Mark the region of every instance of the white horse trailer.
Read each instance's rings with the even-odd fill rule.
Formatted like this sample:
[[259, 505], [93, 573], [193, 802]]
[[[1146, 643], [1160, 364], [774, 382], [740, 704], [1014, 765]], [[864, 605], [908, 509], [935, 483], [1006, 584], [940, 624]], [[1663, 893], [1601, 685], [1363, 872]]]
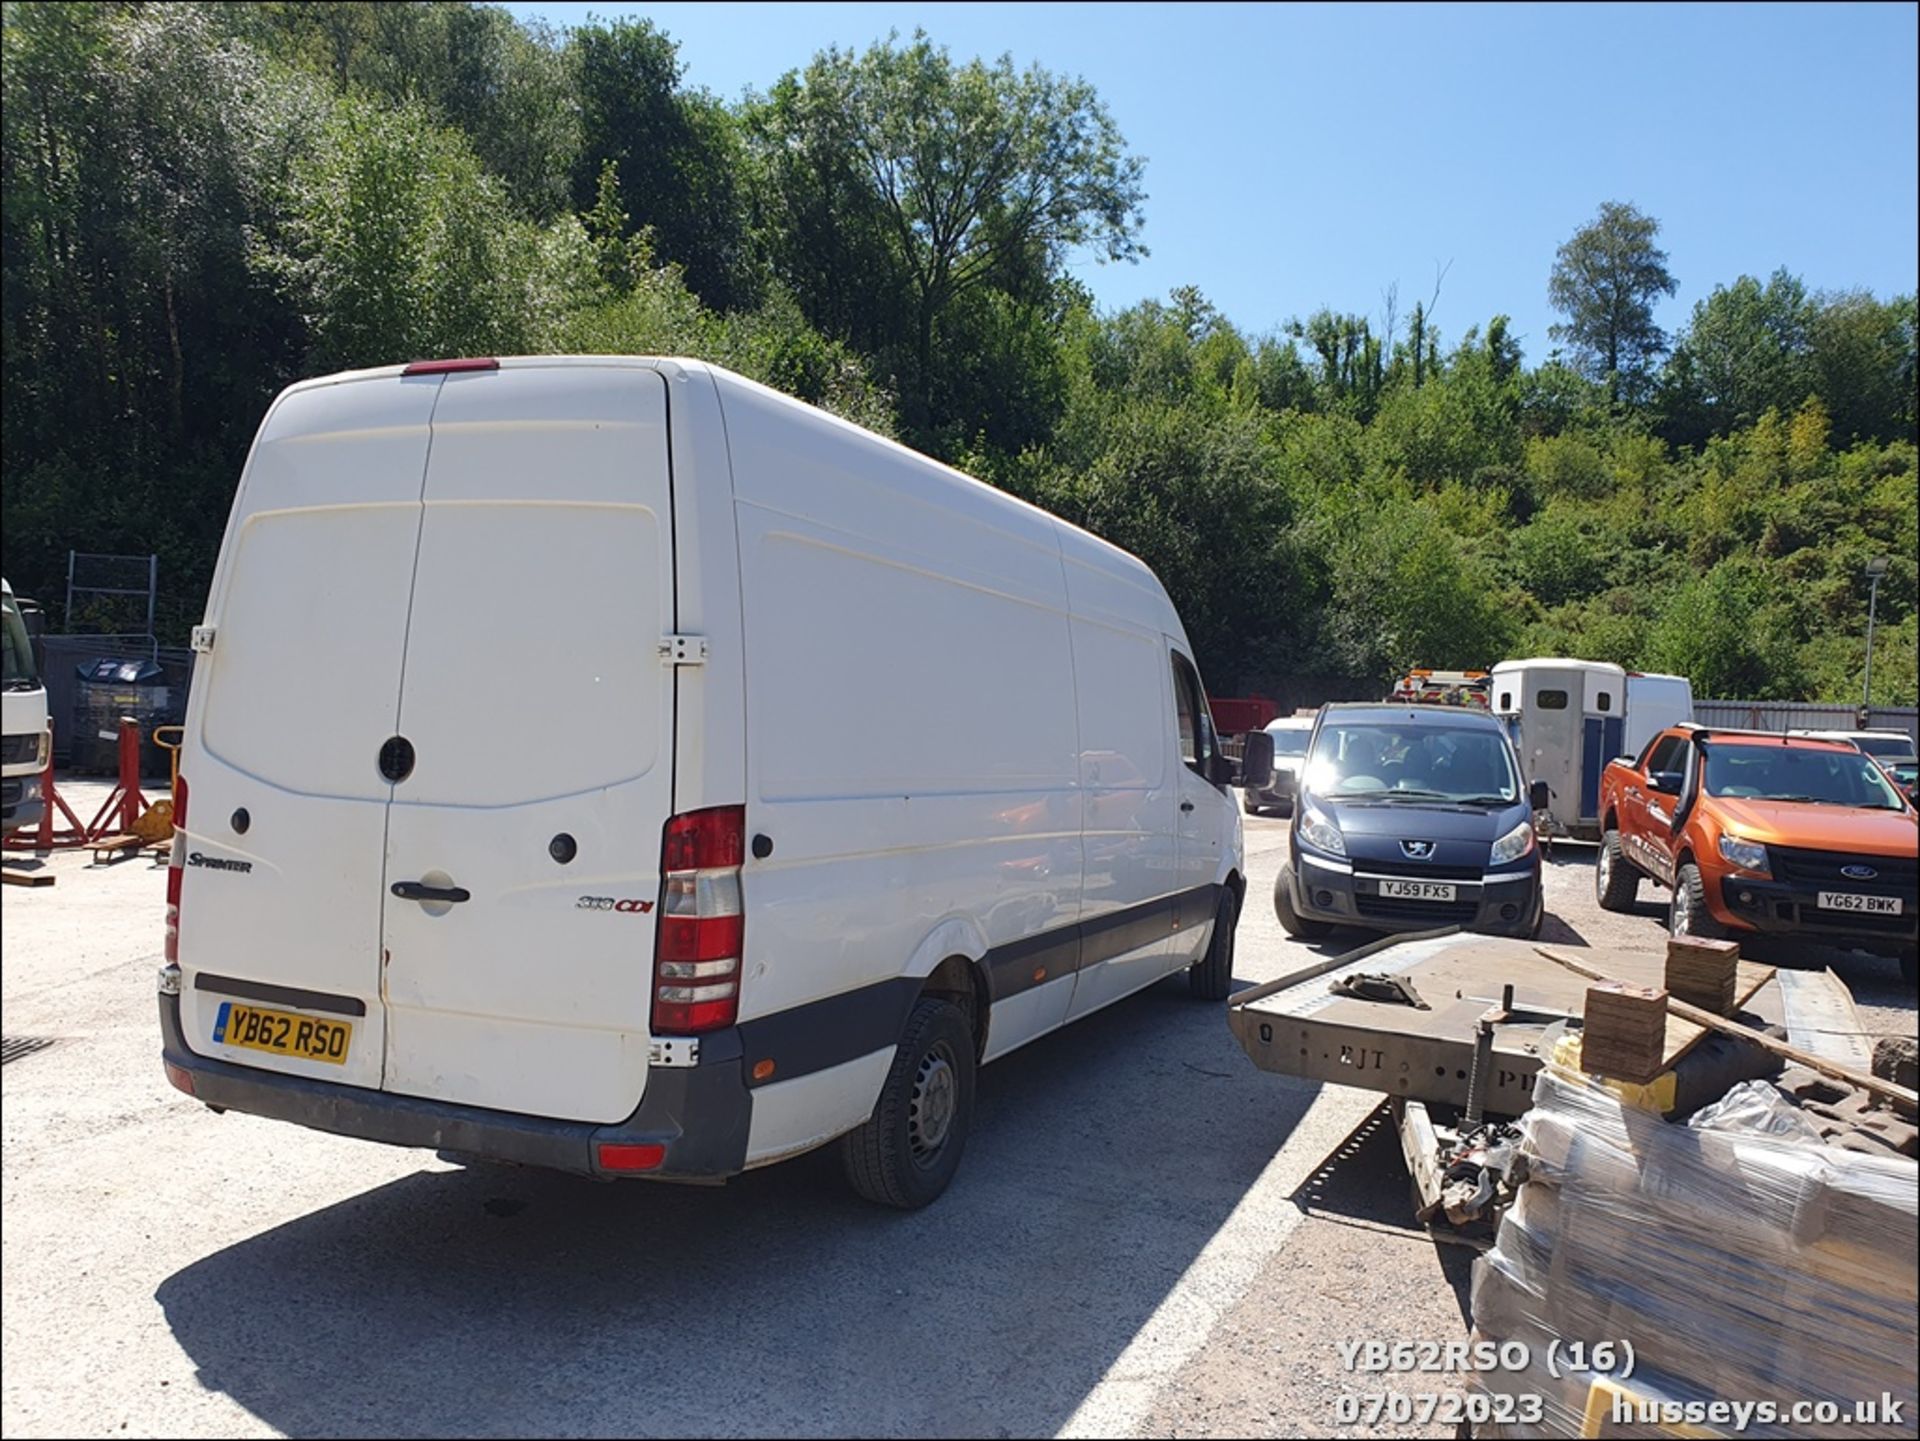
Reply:
[[1599, 839], [1598, 794], [1600, 774], [1607, 761], [1626, 751], [1628, 673], [1616, 664], [1561, 658], [1539, 658], [1498, 663], [1491, 671], [1491, 710], [1504, 721], [1512, 734], [1529, 782], [1546, 781], [1551, 799], [1546, 815], [1554, 832], [1585, 840]]

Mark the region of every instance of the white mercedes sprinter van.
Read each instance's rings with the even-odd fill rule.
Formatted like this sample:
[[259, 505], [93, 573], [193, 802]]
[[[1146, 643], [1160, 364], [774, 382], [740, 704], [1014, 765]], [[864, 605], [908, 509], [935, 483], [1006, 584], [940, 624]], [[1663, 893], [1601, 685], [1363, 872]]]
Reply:
[[678, 359], [547, 358], [429, 362], [301, 382], [273, 402], [246, 462], [210, 591], [186, 722], [159, 1001], [168, 1078], [204, 1103], [379, 1141], [608, 1176], [714, 1180], [840, 1139], [850, 1180], [868, 1198], [909, 1208], [938, 1196], [960, 1161], [978, 1066], [1178, 970], [1206, 1000], [1226, 996], [1244, 873], [1239, 819], [1189, 643], [1162, 586], [1139, 560], [1037, 509], [845, 422], [712, 366]]

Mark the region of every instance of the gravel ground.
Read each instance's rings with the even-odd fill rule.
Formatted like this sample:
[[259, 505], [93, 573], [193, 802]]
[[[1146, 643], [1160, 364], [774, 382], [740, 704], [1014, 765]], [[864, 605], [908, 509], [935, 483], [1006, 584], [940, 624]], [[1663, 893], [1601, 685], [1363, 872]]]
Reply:
[[[476, 1168], [203, 1108], [168, 1088], [159, 1071], [153, 994], [165, 871], [138, 859], [99, 869], [75, 851], [50, 860], [57, 886], [5, 890], [4, 1030], [55, 1042], [5, 1066], [1, 1429], [7, 1436], [348, 1434], [1112, 1435], [1451, 1434], [1451, 1427], [1338, 1427], [1342, 1394], [1431, 1390], [1417, 1378], [1355, 1378], [1341, 1368], [1339, 1341], [1462, 1338], [1469, 1253], [1435, 1244], [1410, 1225], [1409, 1180], [1373, 1094], [1259, 1074], [1234, 1044], [1219, 1014], [1168, 982], [987, 1068], [966, 1166], [939, 1205], [908, 1217], [852, 1201], [826, 1155], [766, 1170], [718, 1190], [599, 1184], [545, 1173]], [[1362, 938], [1348, 935], [1309, 949], [1281, 935], [1268, 898], [1284, 849], [1284, 821], [1248, 820], [1249, 900], [1239, 933], [1238, 980], [1253, 985]], [[1549, 871], [1550, 940], [1658, 948], [1661, 913], [1609, 916], [1593, 906], [1589, 853], [1566, 847]], [[1914, 1034], [1914, 1000], [1889, 961], [1832, 957], [1873, 1026]], [[85, 818], [106, 788], [78, 782], [68, 795]]]

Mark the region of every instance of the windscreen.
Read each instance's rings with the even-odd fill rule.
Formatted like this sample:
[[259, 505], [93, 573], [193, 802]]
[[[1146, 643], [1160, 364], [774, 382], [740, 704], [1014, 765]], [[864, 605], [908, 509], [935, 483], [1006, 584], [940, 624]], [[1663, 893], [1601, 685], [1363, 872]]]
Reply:
[[1837, 749], [1763, 745], [1709, 746], [1703, 779], [1708, 793], [1716, 797], [1802, 802], [1879, 809], [1902, 809], [1902, 803], [1875, 763], [1866, 756]]
[[1315, 793], [1329, 799], [1358, 798], [1419, 801], [1446, 801], [1484, 805], [1513, 804], [1522, 792], [1504, 736], [1481, 727], [1407, 726], [1386, 722], [1358, 721], [1323, 725], [1308, 768], [1308, 784]]
[[1269, 734], [1273, 736], [1275, 755], [1280, 756], [1301, 756], [1305, 754], [1308, 739], [1311, 733], [1309, 729], [1297, 727], [1270, 730]]
[[30, 690], [38, 687], [38, 680], [30, 643], [22, 618], [11, 595], [6, 595], [0, 599], [4, 606], [4, 687], [10, 690]]
[[1870, 756], [1881, 759], [1895, 759], [1915, 756], [1916, 751], [1915, 744], [1910, 738], [1903, 736], [1891, 736], [1864, 735], [1853, 738], [1861, 751]]

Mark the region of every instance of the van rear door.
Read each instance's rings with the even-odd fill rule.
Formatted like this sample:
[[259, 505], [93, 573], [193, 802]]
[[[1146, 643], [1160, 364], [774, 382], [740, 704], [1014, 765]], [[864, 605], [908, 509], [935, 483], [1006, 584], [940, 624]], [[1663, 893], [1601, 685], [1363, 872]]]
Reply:
[[610, 1122], [630, 1115], [647, 1076], [655, 917], [663, 826], [671, 812], [675, 672], [661, 661], [659, 641], [674, 628], [674, 580], [665, 380], [651, 369], [534, 365], [448, 376], [435, 414], [396, 728], [412, 754], [412, 770], [393, 787], [383, 890], [387, 1018], [385, 1089], [404, 1094], [570, 1120]]
[[[378, 767], [379, 750], [396, 725], [406, 627], [437, 378], [378, 378], [315, 386], [289, 393], [270, 411], [250, 455], [208, 613], [217, 640], [197, 660], [181, 771], [190, 791], [176, 858], [182, 863], [179, 931], [182, 1019], [187, 1044], [200, 1055], [369, 1088], [381, 1083], [384, 1043], [381, 991], [382, 858], [391, 789]], [[267, 1010], [289, 1018], [288, 1030], [322, 1021], [333, 1044], [298, 1055], [260, 1049], [259, 1026]]]

